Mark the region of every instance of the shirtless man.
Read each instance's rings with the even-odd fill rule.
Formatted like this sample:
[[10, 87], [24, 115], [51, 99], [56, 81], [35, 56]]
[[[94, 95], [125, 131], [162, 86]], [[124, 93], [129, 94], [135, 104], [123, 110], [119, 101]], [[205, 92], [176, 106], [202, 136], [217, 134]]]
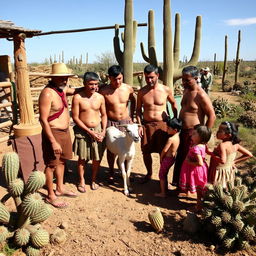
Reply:
[[147, 65], [144, 69], [145, 80], [147, 85], [140, 89], [138, 93], [136, 113], [137, 113], [137, 120], [139, 124], [143, 124], [139, 131], [142, 138], [141, 147], [143, 155], [143, 159], [147, 170], [147, 173], [142, 182], [145, 183], [152, 179], [152, 160], [151, 153], [155, 152], [161, 154], [162, 150], [165, 145], [168, 138], [167, 125], [165, 121], [168, 115], [166, 111], [167, 105], [168, 100], [171, 104], [174, 117], [177, 117], [177, 106], [171, 90], [170, 88], [158, 82], [159, 75], [158, 68], [152, 65]]
[[92, 160], [92, 176], [91, 189], [94, 190], [98, 189], [98, 184], [96, 184], [96, 178], [105, 147], [103, 141], [105, 136], [107, 120], [104, 96], [98, 93], [99, 76], [93, 72], [86, 72], [84, 75], [84, 90], [73, 97], [72, 106], [72, 115], [73, 119], [76, 124], [74, 127], [75, 140], [73, 146], [74, 153], [79, 156], [78, 163], [79, 182], [77, 187], [79, 192], [83, 193], [86, 192], [85, 186], [84, 173], [85, 164], [90, 160]]
[[179, 118], [182, 122], [182, 129], [180, 135], [180, 145], [178, 149], [177, 154], [174, 170], [173, 179], [172, 185], [178, 186], [181, 167], [184, 160], [192, 143], [191, 137], [194, 126], [200, 124], [205, 125], [209, 128], [213, 127], [215, 119], [215, 113], [211, 101], [209, 97], [203, 89], [198, 85], [197, 80], [199, 73], [196, 67], [192, 66], [188, 66], [183, 69], [182, 74], [182, 81], [184, 89]]
[[[110, 84], [106, 85], [101, 88], [100, 93], [104, 96], [106, 105], [106, 111], [108, 119], [107, 127], [114, 126], [122, 130], [122, 128], [117, 126], [124, 124], [132, 123], [135, 107], [135, 103], [134, 90], [130, 85], [123, 83], [123, 68], [117, 65], [114, 65], [109, 68], [108, 72]], [[109, 167], [109, 172], [110, 176], [109, 178], [109, 182], [112, 183], [114, 178], [114, 168], [115, 156], [111, 152], [107, 150], [107, 159]], [[130, 101], [130, 114], [129, 111], [128, 104]]]
[[[65, 161], [72, 158], [72, 144], [69, 129], [70, 119], [66, 95], [72, 95], [81, 89], [79, 88], [76, 89], [67, 87], [67, 82], [69, 77], [74, 76], [68, 72], [66, 65], [63, 63], [54, 63], [52, 66], [52, 72], [49, 76], [51, 79], [46, 87], [42, 91], [39, 98], [39, 104], [40, 120], [42, 127], [42, 145], [44, 161], [46, 166], [45, 172], [46, 178], [46, 184], [48, 195], [46, 201], [55, 207], [60, 208], [66, 207], [68, 204], [57, 199], [58, 196], [74, 197], [77, 195], [72, 192], [66, 191], [65, 192], [63, 183], [64, 173]], [[53, 175], [54, 171], [56, 178], [56, 190], [54, 193], [53, 184]]]

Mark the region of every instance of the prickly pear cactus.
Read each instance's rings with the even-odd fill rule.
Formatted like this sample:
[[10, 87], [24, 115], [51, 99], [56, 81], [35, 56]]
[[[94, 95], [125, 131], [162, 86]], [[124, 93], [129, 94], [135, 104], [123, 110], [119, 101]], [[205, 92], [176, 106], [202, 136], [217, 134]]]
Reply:
[[164, 221], [163, 217], [159, 208], [157, 208], [155, 209], [150, 212], [149, 211], [148, 217], [151, 224], [154, 229], [158, 232], [162, 231], [162, 230], [164, 226]]
[[252, 191], [249, 191], [248, 187], [242, 184], [242, 178], [236, 178], [234, 187], [230, 182], [227, 189], [223, 189], [221, 185], [208, 186], [208, 190], [204, 198], [203, 219], [206, 225], [210, 224], [213, 231], [218, 239], [221, 247], [227, 251], [237, 249], [245, 249], [249, 247], [251, 241], [255, 241], [256, 237], [255, 233], [256, 229], [256, 190]]
[[[52, 210], [42, 199], [41, 195], [36, 191], [39, 189], [45, 184], [45, 174], [40, 171], [36, 171], [32, 172], [26, 185], [21, 178], [18, 178], [19, 164], [19, 157], [15, 152], [5, 154], [3, 158], [2, 169], [3, 170], [9, 194], [5, 195], [5, 199], [0, 201], [0, 225], [4, 223], [4, 226], [0, 226], [0, 243], [7, 241], [11, 236], [18, 247], [26, 248], [26, 255], [35, 256], [40, 254], [40, 248], [49, 243], [49, 235], [47, 231], [42, 229], [38, 223], [45, 221], [51, 214]], [[17, 211], [10, 213], [6, 206], [3, 204], [9, 197], [13, 197], [17, 210]]]

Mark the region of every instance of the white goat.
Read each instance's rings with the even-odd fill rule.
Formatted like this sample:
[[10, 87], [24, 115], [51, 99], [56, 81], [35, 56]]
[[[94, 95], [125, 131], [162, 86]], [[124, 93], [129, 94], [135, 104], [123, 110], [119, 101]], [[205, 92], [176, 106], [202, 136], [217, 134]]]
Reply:
[[[126, 124], [124, 125], [119, 125], [126, 128], [124, 132], [113, 126], [108, 127], [106, 131], [106, 145], [108, 150], [114, 154], [118, 156], [118, 164], [121, 171], [124, 183], [124, 194], [129, 196], [130, 178], [129, 180], [131, 169], [131, 165], [135, 155], [135, 146], [134, 142], [140, 142], [140, 137], [138, 131], [138, 124]], [[126, 164], [124, 163], [126, 159]]]

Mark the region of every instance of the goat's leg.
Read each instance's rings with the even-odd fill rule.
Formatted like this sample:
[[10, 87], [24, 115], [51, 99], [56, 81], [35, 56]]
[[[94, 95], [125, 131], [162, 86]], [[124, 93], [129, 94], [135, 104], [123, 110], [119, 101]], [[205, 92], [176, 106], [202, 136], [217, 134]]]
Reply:
[[132, 191], [132, 189], [130, 185], [130, 178], [131, 168], [133, 160], [133, 158], [129, 159], [126, 161], [126, 169], [127, 167], [126, 171], [127, 169], [126, 174], [127, 184], [129, 191]]
[[124, 194], [128, 196], [129, 194], [129, 192], [127, 182], [127, 174], [125, 168], [125, 159], [126, 158], [122, 157], [119, 156], [118, 158], [119, 166], [121, 170], [124, 184]]

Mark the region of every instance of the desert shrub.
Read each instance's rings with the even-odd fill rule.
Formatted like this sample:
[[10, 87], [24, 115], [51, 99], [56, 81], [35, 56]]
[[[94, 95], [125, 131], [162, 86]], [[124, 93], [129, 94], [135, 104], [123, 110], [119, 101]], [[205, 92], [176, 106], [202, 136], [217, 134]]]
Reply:
[[228, 100], [221, 98], [220, 99], [216, 99], [212, 102], [216, 116], [218, 117], [216, 118], [224, 118], [228, 116], [231, 117], [235, 115], [237, 107], [233, 105], [228, 103]]
[[252, 111], [246, 111], [244, 114], [240, 115], [238, 119], [236, 120], [241, 123], [246, 127], [251, 128], [256, 128], [256, 116], [254, 112]]
[[240, 103], [241, 107], [244, 107], [242, 108], [246, 111], [256, 111], [256, 101], [252, 100], [246, 100]]
[[223, 91], [226, 92], [230, 92], [232, 90], [232, 86], [230, 81], [229, 80], [225, 80], [223, 83]]

